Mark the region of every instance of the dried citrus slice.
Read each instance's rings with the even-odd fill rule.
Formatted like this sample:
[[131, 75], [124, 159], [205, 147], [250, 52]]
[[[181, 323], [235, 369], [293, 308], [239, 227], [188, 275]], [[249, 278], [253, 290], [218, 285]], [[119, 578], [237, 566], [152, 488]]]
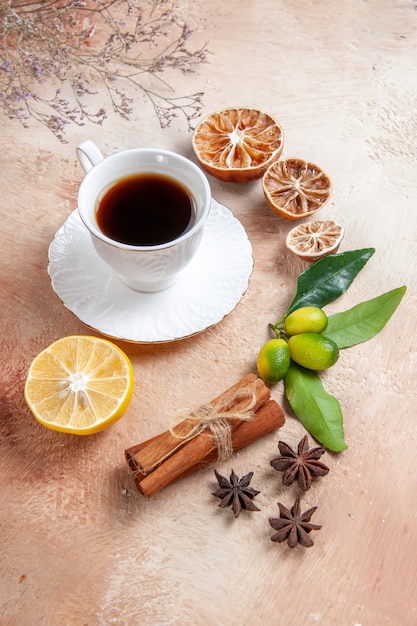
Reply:
[[194, 132], [192, 142], [193, 148], [201, 167], [207, 172], [217, 178], [226, 181], [245, 182], [261, 178], [271, 162], [278, 158], [282, 152], [283, 146], [283, 132], [277, 121], [267, 113], [258, 110], [245, 108], [230, 108], [212, 114], [199, 123]]
[[266, 199], [271, 209], [280, 216], [286, 219], [293, 220], [301, 219], [311, 215], [323, 207], [331, 195], [332, 187], [330, 178], [316, 165], [300, 159], [291, 158], [289, 159], [276, 161], [270, 165], [263, 177], [263, 188]]
[[35, 418], [49, 429], [80, 435], [87, 435], [98, 432], [111, 425], [124, 414], [130, 402], [134, 384], [133, 368], [129, 359], [116, 345], [107, 340], [89, 336], [75, 335], [62, 338], [43, 350], [33, 361], [29, 369], [25, 385], [25, 399]]
[[330, 220], [321, 221], [317, 220], [297, 225], [290, 230], [286, 238], [286, 246], [293, 252], [302, 259], [306, 261], [313, 262], [321, 258], [337, 251], [344, 236], [344, 228]]

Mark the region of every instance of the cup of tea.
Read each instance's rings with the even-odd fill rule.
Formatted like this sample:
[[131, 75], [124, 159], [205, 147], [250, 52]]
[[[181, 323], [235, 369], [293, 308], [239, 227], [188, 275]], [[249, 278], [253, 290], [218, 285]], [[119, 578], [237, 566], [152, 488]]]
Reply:
[[161, 291], [175, 284], [196, 253], [201, 242], [204, 226], [210, 209], [211, 193], [207, 178], [201, 169], [186, 157], [163, 149], [143, 148], [129, 149], [104, 157], [98, 147], [88, 139], [77, 147], [77, 156], [86, 174], [80, 186], [78, 196], [78, 210], [82, 221], [90, 233], [94, 247], [98, 254], [118, 275], [123, 282], [134, 290], [148, 292]]

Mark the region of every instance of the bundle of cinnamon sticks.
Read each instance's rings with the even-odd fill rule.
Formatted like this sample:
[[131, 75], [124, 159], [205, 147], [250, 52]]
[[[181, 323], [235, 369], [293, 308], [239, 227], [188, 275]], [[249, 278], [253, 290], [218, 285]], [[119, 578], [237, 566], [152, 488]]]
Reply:
[[[183, 419], [167, 431], [125, 450], [125, 457], [130, 469], [136, 473], [135, 483], [139, 491], [147, 497], [151, 497], [173, 482], [212, 464], [219, 458], [220, 445], [213, 425], [225, 425], [230, 442], [230, 452], [235, 452], [281, 426], [285, 423], [285, 417], [277, 402], [270, 397], [270, 391], [263, 381], [254, 374], [249, 374], [196, 413]], [[206, 421], [204, 416], [210, 414], [210, 419]], [[196, 427], [196, 416], [200, 427]]]

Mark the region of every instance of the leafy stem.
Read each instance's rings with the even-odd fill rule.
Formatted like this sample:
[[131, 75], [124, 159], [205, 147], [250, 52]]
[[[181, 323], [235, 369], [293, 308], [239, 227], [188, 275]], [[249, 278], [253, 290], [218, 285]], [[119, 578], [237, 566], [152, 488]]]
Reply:
[[[291, 360], [289, 368], [284, 380], [285, 393], [292, 410], [312, 436], [329, 450], [339, 452], [347, 448], [344, 438], [342, 411], [339, 402], [324, 389], [318, 373], [301, 367]], [[275, 324], [269, 324], [269, 328], [276, 336], [288, 340], [284, 322], [287, 316], [294, 311], [304, 306], [313, 306], [321, 308], [336, 299], [344, 293], [375, 251], [372, 247], [330, 255], [316, 262], [299, 275], [295, 293], [287, 311]], [[339, 349], [350, 347], [371, 339], [385, 326], [399, 305], [407, 289], [403, 286], [361, 303], [346, 311], [329, 316], [327, 325], [322, 334], [333, 341]]]
[[[106, 118], [105, 100], [98, 110], [93, 109], [91, 97], [103, 87], [114, 112], [127, 120], [140, 107], [136, 94], [140, 93], [153, 108], [162, 127], [168, 127], [181, 114], [190, 130], [202, 107], [202, 91], [197, 91], [182, 95], [176, 95], [171, 83], [172, 72], [191, 73], [198, 64], [206, 62], [207, 46], [192, 50], [189, 42], [192, 32], [177, 12], [178, 8], [167, 0], [101, 0], [49, 0], [42, 2], [31, 0], [0, 0], [0, 108], [7, 117], [20, 121], [25, 128], [30, 117], [46, 126], [60, 141], [64, 141], [64, 131], [67, 124], [74, 123], [82, 126], [87, 121], [101, 125]], [[46, 97], [43, 84], [49, 82], [54, 86], [54, 95]], [[65, 98], [55, 86], [57, 81], [68, 86]]]

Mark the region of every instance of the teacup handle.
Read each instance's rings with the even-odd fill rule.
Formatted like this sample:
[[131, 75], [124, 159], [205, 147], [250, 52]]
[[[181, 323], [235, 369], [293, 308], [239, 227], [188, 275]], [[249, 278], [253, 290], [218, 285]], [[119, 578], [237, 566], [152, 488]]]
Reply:
[[92, 140], [87, 140], [77, 146], [76, 151], [78, 159], [81, 165], [86, 173], [90, 170], [99, 162], [104, 158], [101, 152]]

